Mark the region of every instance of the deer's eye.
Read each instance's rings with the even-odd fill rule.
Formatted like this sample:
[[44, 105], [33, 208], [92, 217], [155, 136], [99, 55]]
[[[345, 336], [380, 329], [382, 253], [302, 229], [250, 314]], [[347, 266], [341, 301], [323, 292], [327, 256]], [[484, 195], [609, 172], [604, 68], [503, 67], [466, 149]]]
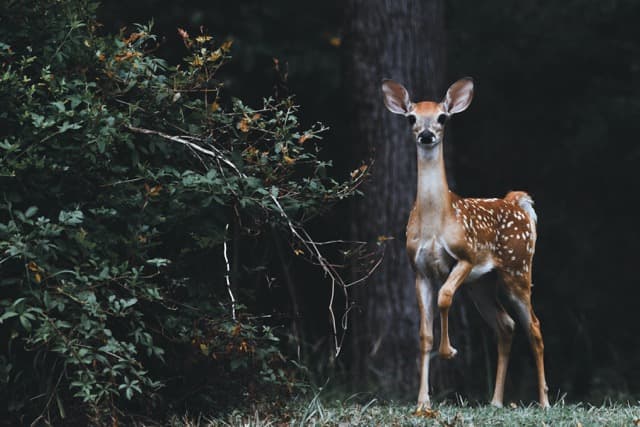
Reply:
[[445, 123], [447, 119], [447, 115], [445, 114], [441, 114], [437, 117], [437, 121], [439, 124], [443, 124]]
[[414, 125], [416, 122], [416, 116], [412, 115], [408, 115], [407, 118], [410, 125]]

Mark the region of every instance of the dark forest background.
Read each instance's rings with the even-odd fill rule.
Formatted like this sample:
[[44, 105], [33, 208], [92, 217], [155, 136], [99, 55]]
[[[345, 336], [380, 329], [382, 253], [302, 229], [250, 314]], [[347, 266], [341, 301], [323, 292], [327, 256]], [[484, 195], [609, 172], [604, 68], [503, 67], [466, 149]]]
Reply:
[[[405, 225], [415, 194], [415, 149], [406, 120], [385, 110], [379, 84], [387, 77], [405, 84], [415, 101], [441, 99], [450, 83], [469, 75], [476, 82], [473, 104], [448, 124], [444, 155], [451, 189], [465, 197], [500, 197], [512, 190], [525, 190], [533, 197], [538, 217], [538, 239], [533, 270], [533, 305], [542, 325], [550, 402], [626, 401], [640, 397], [640, 359], [637, 207], [640, 151], [640, 3], [634, 0], [525, 0], [509, 4], [496, 0], [292, 0], [184, 1], [0, 0], [0, 150], [0, 397], [7, 403], [0, 412], [7, 425], [28, 420], [111, 423], [130, 415], [169, 417], [173, 413], [219, 411], [265, 400], [277, 412], [309, 392], [366, 402], [376, 399], [415, 402], [418, 388], [418, 313], [412, 273], [405, 252]], [[451, 362], [433, 356], [431, 375], [433, 401], [463, 399], [486, 403], [492, 390], [496, 359], [495, 340], [461, 287], [451, 311], [452, 342], [461, 353]], [[524, 332], [517, 329], [506, 384], [506, 401], [534, 401], [536, 380], [533, 359]], [[328, 278], [327, 259], [348, 266]], [[364, 277], [368, 280], [345, 290], [339, 284]], [[333, 242], [316, 253], [313, 240]]]
[[[477, 84], [473, 106], [450, 125], [448, 146], [449, 174], [455, 191], [464, 196], [498, 197], [513, 189], [526, 189], [534, 198], [539, 219], [539, 237], [534, 266], [534, 303], [543, 328], [551, 396], [566, 394], [570, 400], [636, 395], [640, 392], [637, 262], [640, 229], [636, 224], [639, 174], [637, 166], [640, 150], [635, 142], [640, 129], [640, 28], [637, 24], [640, 8], [638, 2], [578, 0], [563, 2], [529, 0], [510, 4], [499, 1], [480, 2], [453, 0], [444, 3], [443, 77], [436, 76], [439, 95], [449, 83], [462, 76], [472, 76]], [[114, 32], [130, 23], [154, 20], [154, 29], [163, 39], [163, 52], [171, 62], [179, 60], [182, 50], [176, 27], [195, 30], [202, 25], [215, 36], [234, 39], [233, 59], [227, 69], [229, 90], [254, 101], [276, 90], [290, 90], [303, 108], [302, 121], [321, 121], [332, 129], [325, 137], [325, 155], [333, 160], [345, 175], [353, 164], [354, 137], [346, 108], [350, 83], [344, 79], [344, 61], [350, 54], [343, 42], [345, 7], [343, 1], [192, 1], [178, 2], [141, 0], [134, 2], [105, 2], [98, 14], [106, 30]], [[294, 279], [305, 283], [297, 289], [297, 322], [304, 326], [304, 339], [311, 344], [307, 356], [322, 372], [323, 358], [328, 358], [328, 334], [324, 290], [303, 268], [293, 269]], [[464, 327], [470, 329], [466, 366], [474, 366], [473, 378], [458, 378], [458, 386], [481, 397], [488, 393], [493, 372], [479, 373], [496, 362], [491, 338], [476, 311], [469, 309]], [[523, 334], [516, 336], [507, 390], [519, 397], [532, 397], [533, 366]], [[314, 225], [316, 234], [343, 235], [358, 218], [348, 216], [350, 210], [344, 206]], [[267, 300], [278, 310], [290, 310], [290, 300], [276, 289]], [[274, 70], [274, 57], [287, 74], [285, 85]], [[333, 369], [349, 369], [348, 349]], [[426, 90], [407, 80], [410, 91], [420, 94]], [[354, 309], [350, 322], [357, 323], [363, 314]], [[383, 77], [400, 77], [379, 75], [371, 84], [375, 88]], [[410, 144], [408, 129], [402, 137]], [[395, 285], [412, 287], [412, 282]]]

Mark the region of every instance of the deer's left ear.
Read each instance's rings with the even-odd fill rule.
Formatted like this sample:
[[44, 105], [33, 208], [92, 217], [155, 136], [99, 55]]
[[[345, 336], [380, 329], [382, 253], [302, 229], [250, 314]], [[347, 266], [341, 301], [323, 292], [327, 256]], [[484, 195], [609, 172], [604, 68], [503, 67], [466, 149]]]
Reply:
[[471, 102], [473, 97], [473, 90], [474, 86], [473, 81], [470, 77], [466, 77], [459, 80], [450, 86], [443, 102], [444, 108], [449, 114], [453, 114], [461, 112], [467, 109]]
[[392, 80], [384, 80], [382, 84], [382, 89], [384, 96], [384, 103], [388, 110], [397, 114], [407, 114], [411, 108], [411, 103], [409, 95], [406, 89], [400, 84]]

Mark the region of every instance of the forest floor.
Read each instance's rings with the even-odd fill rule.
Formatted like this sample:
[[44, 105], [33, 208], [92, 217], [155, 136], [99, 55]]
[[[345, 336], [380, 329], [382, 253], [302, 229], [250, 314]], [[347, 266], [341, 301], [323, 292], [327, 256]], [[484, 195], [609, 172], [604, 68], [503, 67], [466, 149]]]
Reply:
[[202, 418], [196, 420], [188, 416], [171, 424], [178, 427], [240, 426], [244, 427], [317, 426], [334, 426], [339, 427], [362, 426], [441, 426], [445, 427], [480, 426], [568, 426], [576, 427], [589, 426], [640, 426], [640, 407], [636, 401], [635, 405], [610, 403], [602, 406], [593, 406], [585, 404], [555, 404], [548, 410], [542, 410], [535, 405], [525, 406], [511, 404], [507, 407], [500, 409], [489, 406], [449, 405], [436, 405], [433, 410], [416, 415], [413, 406], [399, 405], [391, 403], [378, 403], [375, 399], [366, 404], [323, 403], [314, 398], [309, 404], [288, 412], [278, 417], [259, 412], [236, 412], [219, 419]]

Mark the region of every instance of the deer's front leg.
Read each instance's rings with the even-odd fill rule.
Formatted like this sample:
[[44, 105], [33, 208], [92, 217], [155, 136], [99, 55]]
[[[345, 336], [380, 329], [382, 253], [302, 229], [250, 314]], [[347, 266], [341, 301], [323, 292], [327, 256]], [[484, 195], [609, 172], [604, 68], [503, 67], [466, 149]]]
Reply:
[[417, 412], [430, 408], [429, 387], [429, 370], [430, 352], [433, 346], [433, 329], [434, 307], [433, 301], [435, 292], [433, 285], [427, 278], [418, 275], [416, 279], [416, 290], [420, 315], [420, 347], [421, 355], [420, 386], [417, 407]]
[[455, 356], [457, 352], [450, 344], [448, 329], [448, 312], [452, 302], [453, 297], [457, 289], [464, 281], [472, 269], [472, 265], [469, 261], [459, 260], [452, 270], [444, 284], [439, 290], [438, 299], [438, 306], [440, 310], [441, 320], [441, 338], [439, 350], [441, 357], [449, 359]]

